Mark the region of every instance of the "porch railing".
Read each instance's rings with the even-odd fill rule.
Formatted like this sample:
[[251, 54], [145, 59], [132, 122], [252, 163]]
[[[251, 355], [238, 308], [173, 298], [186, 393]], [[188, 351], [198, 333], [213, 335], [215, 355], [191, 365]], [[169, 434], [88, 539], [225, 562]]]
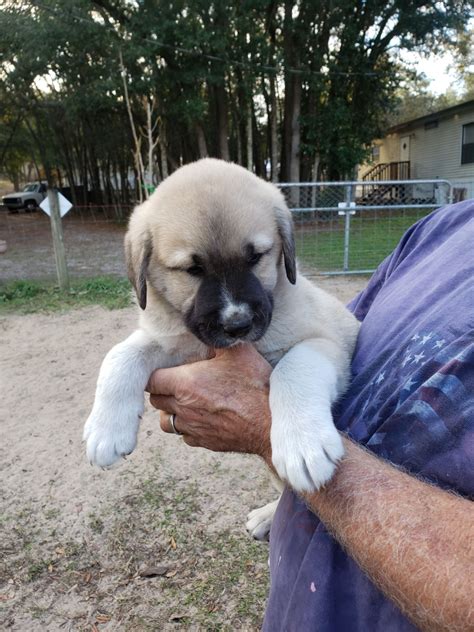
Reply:
[[410, 161], [399, 161], [397, 162], [390, 162], [377, 164], [373, 167], [363, 176], [362, 180], [366, 181], [395, 180], [410, 180]]

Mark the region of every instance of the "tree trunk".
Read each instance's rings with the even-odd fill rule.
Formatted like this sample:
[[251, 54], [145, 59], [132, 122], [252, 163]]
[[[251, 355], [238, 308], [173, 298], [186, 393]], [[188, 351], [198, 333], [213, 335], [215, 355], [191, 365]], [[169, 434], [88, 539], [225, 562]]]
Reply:
[[277, 109], [277, 105], [275, 81], [275, 77], [271, 74], [270, 79], [270, 111], [269, 115], [270, 137], [270, 150], [271, 172], [271, 182], [278, 182], [278, 157], [279, 153], [278, 142], [278, 130]]
[[257, 119], [254, 111], [252, 116], [253, 128], [253, 147], [254, 167], [254, 171], [256, 175], [265, 179], [266, 179], [267, 175], [265, 169], [265, 162], [266, 156], [263, 151], [263, 145], [261, 142], [261, 135], [257, 123]]
[[147, 140], [148, 144], [147, 153], [147, 157], [148, 161], [145, 182], [149, 187], [152, 187], [154, 183], [154, 168], [153, 153], [155, 145], [153, 137], [152, 109], [149, 98], [145, 97], [146, 118], [147, 124], [146, 130], [147, 134]]
[[160, 161], [162, 181], [169, 176], [168, 165], [167, 140], [166, 131], [163, 121], [160, 126], [160, 134], [159, 139], [160, 151]]
[[196, 123], [195, 128], [197, 139], [199, 154], [200, 158], [208, 157], [208, 152], [206, 140], [204, 130], [201, 123]]
[[89, 182], [87, 164], [87, 149], [84, 144], [82, 154], [81, 168], [82, 170], [83, 194], [83, 205], [87, 205], [89, 201]]
[[218, 85], [215, 89], [218, 124], [218, 138], [219, 154], [220, 158], [226, 161], [230, 161], [228, 120], [227, 101], [225, 89], [225, 85]]
[[246, 148], [247, 168], [249, 171], [253, 171], [253, 101], [250, 95], [247, 108], [246, 133]]
[[300, 149], [301, 131], [300, 124], [301, 102], [301, 97], [302, 89], [300, 77], [297, 75], [293, 77], [294, 84], [292, 93], [291, 116], [290, 124], [291, 124], [290, 146], [289, 157], [289, 176], [290, 182], [299, 182], [300, 178]]
[[242, 145], [242, 140], [239, 127], [240, 126], [236, 125], [236, 135], [237, 157], [237, 164], [241, 165], [243, 164]]
[[37, 147], [40, 159], [43, 166], [48, 184], [51, 188], [54, 184], [51, 166], [48, 157], [45, 146], [42, 139], [44, 138], [48, 138], [46, 131], [43, 135], [41, 128], [39, 118], [35, 116], [36, 128], [35, 130], [28, 119], [25, 120], [28, 130]]
[[289, 68], [297, 70], [300, 66], [301, 53], [300, 47], [302, 43], [298, 35], [301, 30], [301, 25], [295, 24], [293, 17], [294, 0], [285, 0], [284, 17], [284, 39], [283, 46], [286, 71], [285, 76], [284, 136], [284, 145], [282, 149], [282, 180], [299, 183], [300, 177], [300, 141], [301, 137], [300, 124], [302, 89], [302, 76], [296, 72], [290, 72]]

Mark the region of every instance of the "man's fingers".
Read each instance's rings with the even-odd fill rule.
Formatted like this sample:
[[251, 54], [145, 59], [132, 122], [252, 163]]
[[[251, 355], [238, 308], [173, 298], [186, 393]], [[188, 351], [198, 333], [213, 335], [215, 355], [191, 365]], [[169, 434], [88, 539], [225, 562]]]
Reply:
[[167, 433], [172, 433], [172, 430], [169, 418], [170, 417], [170, 413], [160, 410], [160, 426], [161, 430]]
[[[170, 421], [170, 417], [171, 413], [160, 410], [160, 426], [161, 430], [167, 433], [173, 434], [174, 432]], [[176, 431], [181, 433], [182, 431], [181, 427], [179, 427], [183, 425], [179, 421], [177, 417], [175, 417], [174, 424]]]
[[156, 395], [152, 394], [150, 397], [150, 402], [153, 407], [161, 411], [169, 411], [168, 414], [173, 413], [178, 413], [177, 408], [177, 404], [176, 400], [172, 396], [162, 395]]
[[171, 395], [175, 393], [180, 381], [182, 378], [182, 371], [186, 370], [186, 366], [175, 367], [155, 370], [152, 374], [145, 389], [145, 391], [152, 393], [159, 393], [163, 395]]
[[244, 357], [254, 352], [257, 353], [254, 349], [251, 344], [247, 343], [243, 343], [232, 347], [222, 348], [215, 348], [215, 358], [232, 358], [236, 359], [237, 357], [244, 356]]
[[202, 447], [192, 436], [184, 434], [182, 437], [182, 439], [188, 446], [193, 447]]

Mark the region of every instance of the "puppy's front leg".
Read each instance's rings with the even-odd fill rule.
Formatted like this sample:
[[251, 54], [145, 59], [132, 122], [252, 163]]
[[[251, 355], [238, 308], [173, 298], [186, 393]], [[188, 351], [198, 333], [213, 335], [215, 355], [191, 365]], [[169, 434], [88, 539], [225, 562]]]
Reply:
[[270, 405], [272, 417], [271, 433], [272, 461], [279, 476], [286, 481], [297, 491], [312, 491], [324, 485], [332, 476], [338, 462], [344, 454], [342, 441], [333, 423], [331, 406], [345, 387], [350, 360], [338, 344], [325, 339], [310, 339], [296, 345], [277, 364], [270, 378]]
[[93, 409], [85, 425], [83, 437], [87, 442], [87, 454], [91, 463], [104, 467], [110, 466], [121, 457], [131, 453], [136, 445], [139, 423], [144, 410], [144, 389], [152, 371], [160, 366], [161, 347], [142, 330], [137, 330], [124, 341], [113, 347], [105, 357], [100, 370]]

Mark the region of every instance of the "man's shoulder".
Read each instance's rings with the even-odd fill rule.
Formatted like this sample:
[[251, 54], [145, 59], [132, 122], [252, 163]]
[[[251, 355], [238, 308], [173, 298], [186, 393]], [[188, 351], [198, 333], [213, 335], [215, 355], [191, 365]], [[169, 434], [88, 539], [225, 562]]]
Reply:
[[474, 443], [474, 264], [472, 245], [474, 238], [474, 200], [440, 209], [413, 227], [364, 294], [352, 306], [362, 323], [353, 362], [353, 379], [349, 390], [339, 407], [338, 426], [378, 454], [442, 485], [464, 493], [474, 493], [474, 481], [469, 464], [469, 445]]
[[[443, 207], [422, 218], [406, 231], [395, 250], [382, 262], [371, 278], [366, 288], [348, 306], [359, 320], [363, 320], [378, 295], [382, 290], [386, 292], [394, 288], [396, 283], [402, 282], [406, 287], [417, 286], [417, 280], [426, 284], [427, 288], [436, 285], [436, 278], [439, 269], [446, 276], [460, 271], [466, 279], [474, 270], [474, 258], [472, 254], [472, 244], [474, 240], [474, 199]], [[425, 293], [421, 293], [420, 297], [424, 297]]]

